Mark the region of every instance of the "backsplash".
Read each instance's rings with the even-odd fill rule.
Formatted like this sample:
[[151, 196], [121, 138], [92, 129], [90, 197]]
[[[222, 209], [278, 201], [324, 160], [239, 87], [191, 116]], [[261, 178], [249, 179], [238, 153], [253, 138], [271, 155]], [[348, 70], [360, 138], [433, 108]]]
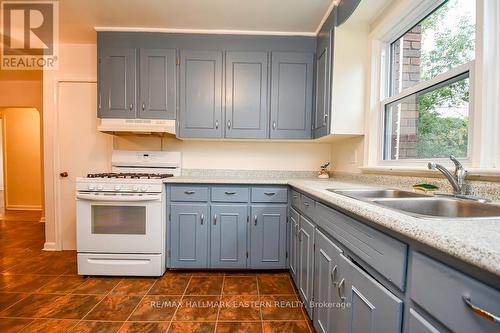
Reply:
[[282, 179], [299, 178], [311, 178], [316, 177], [318, 173], [315, 171], [288, 171], [266, 170], [235, 170], [213, 169], [182, 169], [182, 176], [187, 177], [202, 177], [213, 178], [232, 177], [239, 178], [237, 177], [246, 178], [278, 178]]
[[[443, 178], [420, 177], [404, 176], [381, 175], [373, 174], [358, 174], [335, 172], [331, 175], [333, 179], [344, 181], [349, 181], [371, 185], [376, 185], [407, 190], [413, 190], [412, 186], [416, 184], [427, 183], [435, 185], [439, 187], [439, 192], [451, 193], [452, 189], [448, 181]], [[466, 184], [471, 195], [500, 202], [500, 182], [482, 181], [476, 181], [466, 180]]]

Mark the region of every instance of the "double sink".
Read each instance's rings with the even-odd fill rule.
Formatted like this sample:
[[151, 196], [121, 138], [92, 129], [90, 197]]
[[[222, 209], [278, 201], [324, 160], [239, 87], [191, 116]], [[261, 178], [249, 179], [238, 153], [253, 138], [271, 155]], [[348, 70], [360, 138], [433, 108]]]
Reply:
[[476, 201], [449, 197], [432, 196], [424, 194], [406, 191], [391, 189], [328, 189], [328, 191], [360, 200], [370, 202], [417, 217], [423, 218], [446, 219], [482, 219], [486, 218], [493, 219], [500, 219], [500, 206]]

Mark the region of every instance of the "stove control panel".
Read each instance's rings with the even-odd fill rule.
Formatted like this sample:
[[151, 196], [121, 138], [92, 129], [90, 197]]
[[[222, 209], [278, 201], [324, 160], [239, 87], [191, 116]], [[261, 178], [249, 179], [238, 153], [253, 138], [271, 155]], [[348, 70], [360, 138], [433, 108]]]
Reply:
[[76, 183], [77, 191], [88, 192], [128, 192], [151, 193], [162, 193], [164, 186], [165, 186], [161, 180], [140, 180], [128, 179], [124, 180], [122, 179], [103, 179], [83, 178], [79, 178]]

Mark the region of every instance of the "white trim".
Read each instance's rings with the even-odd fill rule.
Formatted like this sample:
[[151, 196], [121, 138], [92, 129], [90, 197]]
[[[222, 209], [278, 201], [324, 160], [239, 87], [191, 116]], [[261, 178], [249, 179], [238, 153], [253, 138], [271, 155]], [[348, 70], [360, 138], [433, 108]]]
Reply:
[[42, 210], [42, 206], [40, 205], [16, 205], [6, 204], [5, 209], [8, 210], [30, 211], [40, 211]]
[[132, 27], [100, 27], [98, 26], [93, 29], [98, 32], [152, 32], [167, 33], [190, 34], [207, 34], [230, 35], [248, 35], [289, 36], [293, 36], [316, 37], [317, 33], [315, 32], [299, 32], [277, 31], [242, 30], [213, 29], [187, 29], [165, 28], [154, 28]]
[[58, 251], [61, 249], [58, 249], [55, 242], [45, 242], [44, 244], [43, 251]]
[[336, 6], [340, 3], [340, 0], [333, 0], [330, 5], [323, 17], [319, 23], [314, 33], [315, 36], [319, 35], [321, 29], [323, 25], [326, 21], [328, 17]]

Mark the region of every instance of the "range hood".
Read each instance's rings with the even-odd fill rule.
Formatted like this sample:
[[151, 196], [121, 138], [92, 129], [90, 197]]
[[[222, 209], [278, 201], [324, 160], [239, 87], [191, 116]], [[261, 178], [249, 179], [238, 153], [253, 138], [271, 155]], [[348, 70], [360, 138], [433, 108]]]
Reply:
[[111, 119], [105, 118], [103, 119], [99, 119], [98, 130], [107, 133], [127, 133], [146, 134], [155, 133], [176, 135], [176, 120], [150, 119]]

